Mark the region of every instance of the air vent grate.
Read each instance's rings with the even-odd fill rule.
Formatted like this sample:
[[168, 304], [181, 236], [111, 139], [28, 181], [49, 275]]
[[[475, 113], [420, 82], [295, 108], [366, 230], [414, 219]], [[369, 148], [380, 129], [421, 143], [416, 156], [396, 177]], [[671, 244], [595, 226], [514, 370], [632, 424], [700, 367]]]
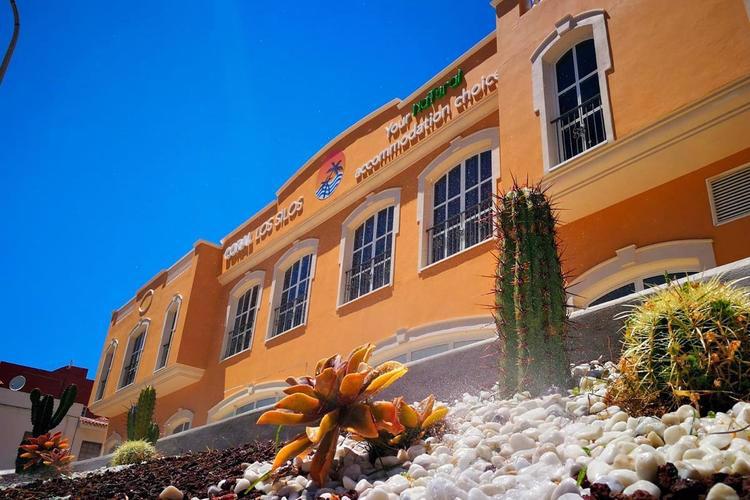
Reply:
[[716, 224], [722, 224], [750, 214], [750, 166], [747, 166], [728, 175], [718, 178], [709, 181], [709, 190], [713, 202], [714, 218]]

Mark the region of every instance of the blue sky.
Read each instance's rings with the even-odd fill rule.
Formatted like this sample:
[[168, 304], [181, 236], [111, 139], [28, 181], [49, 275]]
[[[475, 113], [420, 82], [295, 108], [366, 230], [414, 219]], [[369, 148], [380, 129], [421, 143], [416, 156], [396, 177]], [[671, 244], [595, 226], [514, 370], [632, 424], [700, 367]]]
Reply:
[[[277, 188], [323, 145], [361, 117], [395, 97], [405, 97], [494, 29], [494, 14], [487, 0], [456, 3], [446, 0], [304, 2], [252, 1], [136, 1], [132, 2], [17, 0], [21, 16], [21, 33], [11, 65], [0, 88], [0, 298], [3, 330], [0, 334], [0, 360], [53, 369], [71, 362], [89, 368], [93, 378], [112, 311], [125, 303], [146, 280], [184, 255], [198, 238], [216, 242], [272, 199]], [[0, 50], [4, 53], [12, 31], [12, 15], [7, 0], [0, 0]]]

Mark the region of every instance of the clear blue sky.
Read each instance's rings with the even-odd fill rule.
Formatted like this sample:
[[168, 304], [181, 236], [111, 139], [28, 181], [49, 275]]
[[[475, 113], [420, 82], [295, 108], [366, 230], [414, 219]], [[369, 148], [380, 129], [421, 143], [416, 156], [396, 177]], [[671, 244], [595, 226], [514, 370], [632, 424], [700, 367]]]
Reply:
[[[52, 369], [72, 362], [95, 371], [112, 311], [125, 303], [144, 282], [186, 253], [198, 238], [216, 242], [272, 199], [277, 188], [323, 145], [354, 122], [391, 99], [406, 96], [494, 29], [494, 14], [487, 0], [456, 3], [448, 0], [387, 0], [322, 2], [254, 1], [134, 1], [130, 2], [17, 0], [21, 16], [21, 33], [11, 65], [0, 88], [0, 275], [0, 360]], [[0, 0], [0, 50], [3, 54], [12, 33], [12, 14], [7, 0]]]

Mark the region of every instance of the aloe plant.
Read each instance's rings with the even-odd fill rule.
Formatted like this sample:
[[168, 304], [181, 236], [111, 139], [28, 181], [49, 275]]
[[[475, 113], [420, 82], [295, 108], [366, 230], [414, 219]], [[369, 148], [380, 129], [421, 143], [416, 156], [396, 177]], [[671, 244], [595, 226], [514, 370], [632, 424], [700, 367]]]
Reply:
[[140, 392], [137, 404], [131, 406], [128, 412], [127, 419], [127, 432], [128, 440], [132, 441], [137, 440], [145, 440], [151, 443], [155, 444], [159, 437], [159, 429], [157, 424], [153, 422], [153, 416], [155, 408], [156, 395], [154, 387], [148, 386]]
[[500, 349], [500, 384], [506, 394], [526, 390], [538, 394], [552, 386], [567, 386], [569, 382], [568, 362], [564, 346], [567, 324], [565, 283], [557, 245], [556, 220], [550, 201], [540, 186], [524, 187], [516, 185], [497, 200], [497, 228], [500, 236], [495, 284], [495, 313]]
[[26, 439], [20, 447], [20, 458], [24, 459], [23, 470], [26, 471], [45, 466], [59, 474], [67, 470], [70, 464], [75, 458], [70, 452], [68, 439], [63, 437], [61, 431], [53, 434], [47, 433]]
[[367, 363], [375, 347], [370, 344], [366, 344], [352, 351], [346, 360], [337, 355], [320, 360], [317, 364], [314, 377], [305, 376], [297, 378], [290, 377], [287, 382], [290, 386], [284, 392], [288, 395], [278, 402], [273, 409], [260, 416], [257, 424], [284, 425], [307, 425], [305, 431], [291, 440], [279, 451], [274, 460], [272, 470], [281, 466], [289, 459], [303, 454], [313, 447], [317, 447], [312, 462], [310, 473], [313, 480], [320, 485], [324, 484], [330, 471], [339, 437], [342, 431], [353, 433], [363, 439], [378, 437], [381, 430], [396, 435], [405, 429], [398, 420], [397, 407], [391, 402], [371, 403], [370, 398], [393, 383], [407, 372], [407, 368], [400, 363], [392, 361], [384, 363], [373, 369]]

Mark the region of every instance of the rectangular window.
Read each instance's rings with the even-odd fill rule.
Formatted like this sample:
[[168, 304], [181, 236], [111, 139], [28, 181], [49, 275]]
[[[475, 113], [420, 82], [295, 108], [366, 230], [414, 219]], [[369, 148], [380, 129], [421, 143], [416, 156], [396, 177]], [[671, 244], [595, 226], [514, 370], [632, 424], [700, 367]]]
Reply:
[[484, 151], [465, 160], [436, 181], [433, 187], [433, 226], [427, 230], [430, 247], [429, 254], [431, 263], [439, 261], [460, 251], [475, 245], [491, 237], [492, 233], [492, 160], [490, 151]]
[[157, 369], [164, 367], [167, 363], [171, 341], [176, 329], [178, 308], [175, 303], [170, 309], [167, 315], [164, 336], [163, 334], [164, 341], [160, 348], [159, 360], [157, 365]]
[[138, 334], [133, 341], [133, 345], [129, 359], [129, 361], [124, 368], [120, 387], [124, 387], [133, 383], [144, 346], [145, 336], [145, 332]]
[[273, 336], [283, 333], [306, 322], [306, 313], [309, 294], [312, 255], [305, 255], [285, 271], [281, 295], [280, 304], [274, 311], [274, 319]]
[[345, 301], [348, 302], [372, 291], [390, 284], [392, 262], [393, 228], [394, 206], [383, 209], [368, 219], [355, 230], [353, 248], [351, 269], [346, 272], [345, 279], [346, 288]]
[[82, 441], [78, 455], [76, 460], [83, 460], [91, 458], [97, 457], [101, 454], [102, 444], [100, 443], [88, 441]]
[[258, 307], [258, 298], [260, 285], [256, 285], [245, 293], [239, 298], [237, 303], [233, 327], [228, 336], [225, 354], [225, 358], [247, 349], [250, 345], [252, 335]]

